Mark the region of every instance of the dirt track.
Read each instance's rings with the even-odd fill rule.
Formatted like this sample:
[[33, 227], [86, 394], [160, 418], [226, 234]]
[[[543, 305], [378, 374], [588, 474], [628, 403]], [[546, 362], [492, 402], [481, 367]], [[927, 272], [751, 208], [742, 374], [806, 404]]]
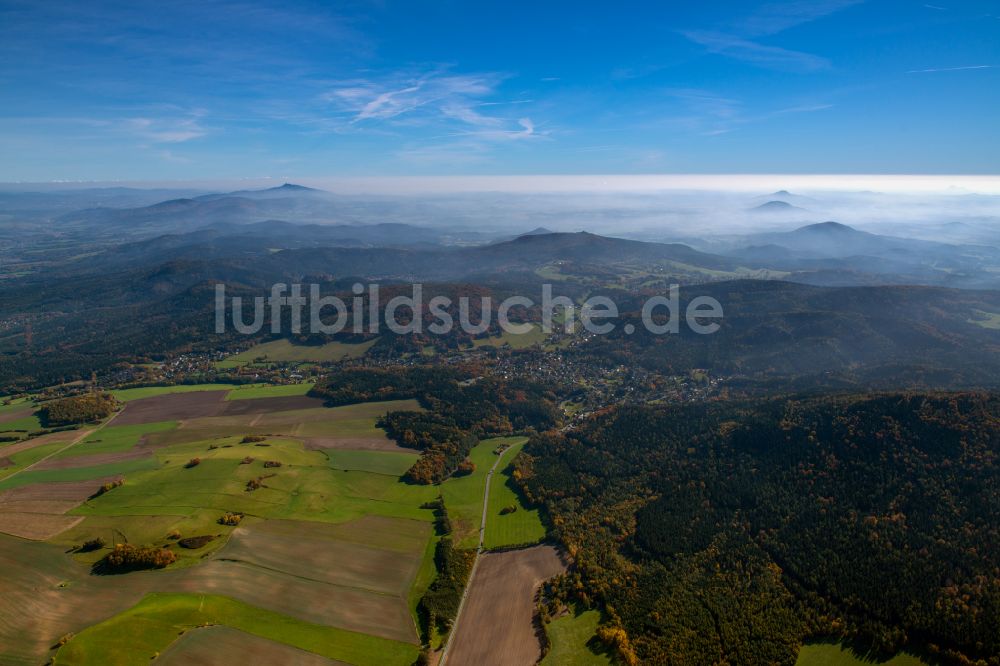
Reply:
[[533, 666], [541, 657], [541, 645], [533, 623], [535, 593], [541, 582], [563, 571], [565, 567], [556, 550], [550, 546], [537, 546], [526, 549], [481, 555], [457, 632], [451, 639], [447, 663], [456, 666], [471, 664], [478, 666]]

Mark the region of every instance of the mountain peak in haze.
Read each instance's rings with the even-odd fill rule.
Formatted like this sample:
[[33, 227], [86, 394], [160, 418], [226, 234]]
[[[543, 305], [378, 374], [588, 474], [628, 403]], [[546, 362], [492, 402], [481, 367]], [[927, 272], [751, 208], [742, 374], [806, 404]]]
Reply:
[[804, 210], [787, 202], [779, 200], [772, 200], [750, 209], [753, 212], [760, 212], [764, 213], [777, 212], [787, 212]]
[[543, 235], [555, 233], [551, 230], [545, 227], [539, 226], [532, 230], [519, 235], [522, 237], [525, 236], [530, 236]]
[[314, 188], [312, 188], [296, 184], [286, 182], [280, 186], [272, 188], [269, 188], [273, 191], [319, 191]]
[[833, 221], [824, 222], [806, 225], [795, 230], [796, 232], [813, 233], [834, 234], [863, 233], [852, 227], [844, 224]]

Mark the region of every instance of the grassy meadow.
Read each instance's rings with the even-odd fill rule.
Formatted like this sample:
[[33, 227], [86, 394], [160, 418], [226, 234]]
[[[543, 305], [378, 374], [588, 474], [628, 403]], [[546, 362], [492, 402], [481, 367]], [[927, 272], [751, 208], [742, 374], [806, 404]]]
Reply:
[[399, 665], [408, 666], [415, 660], [418, 652], [417, 646], [301, 621], [225, 597], [213, 595], [150, 594], [134, 607], [78, 634], [57, 652], [54, 664], [94, 664], [92, 657], [99, 654], [103, 664], [126, 664], [147, 662], [155, 658], [181, 635], [200, 626], [219, 624], [333, 659], [361, 666]]
[[910, 654], [900, 654], [886, 661], [875, 661], [869, 658], [860, 656], [843, 645], [831, 643], [804, 644], [800, 650], [796, 666], [923, 666], [927, 663]]
[[235, 354], [216, 364], [220, 368], [234, 367], [257, 362], [269, 363], [280, 362], [328, 362], [362, 357], [377, 342], [377, 338], [361, 343], [353, 344], [337, 342], [332, 342], [321, 345], [296, 345], [285, 339], [276, 340], [256, 345], [246, 351]]
[[492, 337], [472, 340], [474, 347], [491, 346], [500, 347], [508, 344], [512, 349], [525, 349], [544, 342], [547, 337], [540, 326], [536, 324], [531, 324], [532, 328], [529, 332], [522, 334], [517, 334], [505, 331], [498, 337]]
[[233, 400], [278, 397], [299, 396], [307, 394], [314, 384], [311, 381], [306, 383], [279, 385], [252, 385], [240, 386], [232, 389], [226, 396], [225, 400]]
[[230, 390], [238, 387], [232, 384], [179, 384], [177, 385], [140, 387], [114, 390], [110, 392], [120, 401], [125, 402], [169, 394], [205, 391]]
[[607, 653], [593, 650], [589, 644], [594, 637], [601, 618], [599, 611], [593, 610], [578, 612], [578, 609], [571, 608], [569, 613], [552, 621], [545, 627], [550, 643], [550, 650], [540, 663], [540, 666], [561, 666], [565, 664], [576, 666], [609, 666], [614, 662]]
[[[512, 442], [493, 478], [490, 491], [487, 523], [484, 540], [484, 548], [489, 549], [536, 543], [544, 539], [546, 531], [537, 508], [526, 508], [511, 485], [512, 461], [527, 441], [527, 438], [509, 438]], [[503, 508], [517, 508], [512, 513], [501, 514]]]

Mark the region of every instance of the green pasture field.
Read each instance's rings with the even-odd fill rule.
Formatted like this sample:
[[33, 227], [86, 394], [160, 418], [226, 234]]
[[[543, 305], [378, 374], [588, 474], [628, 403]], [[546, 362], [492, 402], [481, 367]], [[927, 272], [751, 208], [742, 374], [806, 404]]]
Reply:
[[503, 442], [520, 441], [520, 438], [497, 438], [482, 441], [471, 450], [469, 457], [475, 466], [475, 470], [467, 476], [454, 476], [446, 480], [441, 486], [441, 491], [453, 528], [453, 536], [456, 546], [462, 548], [475, 548], [478, 544], [478, 532], [482, 516], [484, 491], [487, 474], [498, 457], [492, 451]]
[[[108, 464], [62, 469], [33, 469], [9, 478], [0, 479], [0, 491], [36, 483], [81, 481], [115, 475], [124, 475], [154, 468], [159, 465], [154, 458], [143, 458]], [[66, 443], [51, 446], [55, 450], [65, 447]], [[48, 445], [27, 451], [34, 453], [40, 448], [48, 448]], [[36, 460], [45, 456], [39, 455]]]
[[886, 661], [877, 661], [866, 656], [860, 656], [843, 645], [831, 643], [804, 644], [800, 650], [796, 666], [924, 666], [925, 662], [913, 655], [904, 653], [898, 655]]
[[419, 456], [416, 452], [410, 453], [383, 451], [365, 451], [330, 449], [325, 452], [329, 459], [329, 466], [335, 469], [361, 471], [400, 477], [415, 463]]
[[[0, 416], [11, 411], [15, 411], [36, 406], [31, 398], [22, 396], [17, 398], [11, 398], [9, 404], [0, 404]], [[4, 397], [5, 398], [0, 398], [0, 400], [5, 400], [8, 398]]]
[[488, 345], [499, 347], [507, 344], [513, 349], [523, 349], [528, 348], [534, 345], [543, 343], [547, 337], [540, 326], [536, 324], [532, 324], [532, 330], [523, 334], [517, 334], [505, 331], [498, 337], [493, 337], [473, 340], [474, 347], [480, 347]]
[[974, 310], [974, 317], [968, 320], [968, 322], [988, 329], [1000, 330], [1000, 313], [995, 313], [977, 310]]
[[9, 458], [13, 464], [0, 468], [0, 490], [12, 487], [16, 487], [15, 482], [18, 477], [33, 474], [30, 471], [24, 474], [20, 474], [7, 484], [4, 483], [4, 479], [67, 446], [68, 442], [52, 442], [54, 443], [40, 445], [20, 452], [10, 456], [3, 456], [3, 447], [0, 445], [0, 460], [5, 457]]
[[232, 389], [225, 397], [226, 400], [248, 399], [277, 397], [298, 396], [307, 394], [315, 384], [311, 382], [306, 383], [281, 385], [247, 385]]
[[93, 664], [92, 656], [99, 655], [102, 664], [120, 664], [143, 663], [153, 659], [186, 631], [205, 625], [220, 624], [281, 643], [359, 666], [399, 665], [410, 666], [419, 654], [417, 646], [359, 633], [309, 623], [221, 596], [188, 594], [149, 594], [133, 608], [80, 632], [57, 652], [53, 664]]
[[[540, 542], [546, 536], [546, 531], [537, 508], [528, 509], [522, 504], [519, 496], [510, 485], [510, 477], [513, 460], [526, 442], [528, 438], [517, 438], [517, 442], [505, 453], [504, 458], [494, 475], [491, 485], [484, 542], [484, 548], [489, 549]], [[518, 509], [512, 513], [501, 515], [501, 509], [512, 505]]]
[[550, 650], [541, 662], [539, 666], [608, 666], [613, 663], [609, 655], [603, 652], [596, 652], [587, 644], [595, 636], [601, 617], [599, 611], [595, 610], [580, 612], [572, 607], [569, 613], [549, 623], [545, 628], [550, 641]]
[[148, 434], [173, 430], [177, 427], [177, 422], [173, 421], [161, 422], [137, 425], [117, 426], [111, 425], [99, 430], [55, 457], [55, 459], [103, 453], [116, 453], [128, 451], [138, 444], [142, 436]]
[[[34, 409], [36, 406], [34, 402], [28, 398], [12, 398], [9, 405], [0, 404], [0, 418], [12, 413], [23, 411], [27, 409]], [[10, 421], [5, 422], [0, 422], [0, 431], [7, 429], [7, 425]]]
[[235, 385], [231, 384], [180, 384], [169, 386], [155, 386], [113, 390], [111, 392], [114, 397], [123, 402], [162, 395], [166, 394], [204, 391], [227, 390], [234, 389]]
[[0, 433], [16, 431], [25, 431], [30, 432], [42, 429], [42, 426], [38, 417], [34, 415], [31, 415], [8, 421], [0, 422]]
[[[239, 443], [241, 436], [179, 444], [156, 451], [159, 468], [131, 474], [125, 485], [74, 510], [78, 515], [190, 515], [199, 508], [243, 513], [260, 518], [287, 518], [339, 522], [370, 514], [425, 520], [431, 520], [431, 511], [418, 508], [422, 503], [433, 500], [437, 493], [434, 487], [407, 484], [395, 477], [380, 473], [331, 469], [324, 452], [304, 450], [299, 442], [282, 439], [269, 439], [266, 446]], [[266, 474], [275, 474], [265, 480], [266, 486], [251, 493], [246, 492], [247, 481]], [[282, 462], [282, 468], [263, 469], [264, 460]], [[193, 458], [200, 458], [200, 464], [190, 468], [184, 466]], [[252, 464], [239, 464], [247, 456], [255, 458]]]
[[270, 362], [327, 362], [348, 359], [360, 358], [377, 342], [377, 338], [363, 343], [352, 344], [337, 342], [332, 342], [321, 345], [295, 345], [285, 338], [256, 345], [248, 350], [233, 355], [218, 364], [219, 367], [230, 367], [253, 362], [260, 358]]

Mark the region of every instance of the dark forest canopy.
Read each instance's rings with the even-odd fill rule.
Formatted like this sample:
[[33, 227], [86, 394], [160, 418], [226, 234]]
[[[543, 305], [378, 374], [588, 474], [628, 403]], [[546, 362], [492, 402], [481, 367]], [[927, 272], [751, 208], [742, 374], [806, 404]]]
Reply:
[[453, 368], [419, 366], [406, 368], [383, 369], [367, 368], [349, 369], [335, 373], [311, 390], [311, 395], [325, 399], [330, 406], [377, 400], [416, 399], [427, 411], [390, 411], [379, 423], [401, 446], [420, 450], [423, 454], [404, 476], [408, 481], [424, 484], [439, 483], [455, 471], [482, 436], [505, 435], [530, 429], [545, 430], [559, 422], [560, 414], [551, 391], [539, 383], [521, 380], [503, 381], [495, 378], [477, 377]]
[[575, 558], [575, 569], [558, 587], [562, 593], [605, 608], [607, 629], [626, 661], [633, 652], [646, 663], [794, 663], [799, 645], [806, 639], [846, 639], [885, 655], [905, 647], [921, 650], [954, 664], [980, 658], [1000, 664], [1000, 469], [1000, 397], [994, 394], [966, 393], [823, 397], [736, 404], [714, 403], [687, 406], [623, 408], [593, 420], [578, 432], [534, 437], [516, 463], [524, 492], [546, 506], [555, 534]]

